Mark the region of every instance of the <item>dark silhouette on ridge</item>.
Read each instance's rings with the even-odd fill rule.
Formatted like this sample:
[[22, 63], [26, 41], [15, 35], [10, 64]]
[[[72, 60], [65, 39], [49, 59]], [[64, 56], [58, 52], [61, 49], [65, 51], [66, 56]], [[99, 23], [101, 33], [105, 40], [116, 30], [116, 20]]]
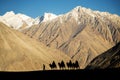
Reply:
[[72, 65], [74, 69], [79, 69], [79, 64], [77, 60], [76, 59], [75, 63], [72, 64], [74, 65]]
[[70, 69], [79, 69], [79, 64], [77, 60], [76, 59], [75, 63], [72, 63], [71, 59], [70, 61], [66, 63], [69, 70]]
[[54, 61], [52, 62], [54, 63], [48, 65], [52, 68], [50, 69], [53, 69], [57, 68], [57, 67]]
[[43, 70], [45, 70], [45, 65], [43, 63]]
[[61, 63], [58, 63], [59, 68], [61, 69], [65, 68], [65, 64], [63, 60], [62, 59]]
[[72, 68], [72, 61], [70, 59], [70, 61], [66, 63], [68, 68], [68, 69]]

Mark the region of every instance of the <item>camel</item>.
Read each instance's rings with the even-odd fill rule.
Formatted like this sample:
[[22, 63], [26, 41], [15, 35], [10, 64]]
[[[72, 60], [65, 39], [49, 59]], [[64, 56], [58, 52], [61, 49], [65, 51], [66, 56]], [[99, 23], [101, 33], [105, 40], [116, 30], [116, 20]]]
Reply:
[[54, 61], [52, 62], [54, 63], [48, 65], [52, 68], [50, 69], [53, 69], [57, 68], [57, 67]]

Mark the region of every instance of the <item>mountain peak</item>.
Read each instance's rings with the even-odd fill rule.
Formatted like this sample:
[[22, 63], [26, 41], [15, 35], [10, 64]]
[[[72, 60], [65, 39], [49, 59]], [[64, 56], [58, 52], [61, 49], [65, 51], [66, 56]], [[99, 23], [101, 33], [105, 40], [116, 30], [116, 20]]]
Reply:
[[[101, 12], [97, 10], [93, 10], [89, 8], [87, 8], [80, 6], [75, 7], [72, 11], [72, 12], [76, 13], [74, 12], [78, 12], [79, 14], [79, 12], [84, 14], [85, 13], [86, 13], [92, 16], [92, 17], [96, 16], [93, 14], [98, 14], [104, 16], [110, 16], [112, 15], [108, 12]], [[113, 15], [118, 17], [118, 15], [115, 14]]]
[[8, 11], [10, 12], [6, 12], [6, 14], [15, 14], [14, 11]]
[[15, 15], [14, 11], [10, 11], [8, 12], [7, 12], [2, 16], [6, 17], [10, 17]]
[[56, 18], [58, 16], [52, 13], [45, 13], [44, 16], [43, 22], [45, 22]]
[[86, 10], [90, 10], [92, 9], [87, 9], [87, 8], [80, 6], [75, 7], [73, 10], [76, 11], [80, 12], [78, 11], [82, 10], [85, 11]]
[[83, 8], [84, 7], [78, 6], [73, 9], [76, 10]]

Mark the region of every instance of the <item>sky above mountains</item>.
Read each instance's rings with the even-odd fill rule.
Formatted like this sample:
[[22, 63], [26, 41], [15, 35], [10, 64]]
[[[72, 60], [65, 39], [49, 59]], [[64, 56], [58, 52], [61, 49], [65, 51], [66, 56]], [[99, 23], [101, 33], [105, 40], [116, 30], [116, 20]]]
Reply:
[[45, 12], [52, 13], [59, 15], [59, 14], [63, 14], [71, 10], [77, 6], [80, 6], [92, 9], [93, 10], [97, 10], [102, 11], [109, 12], [113, 14], [117, 14], [120, 15], [120, 0], [0, 0], [0, 15], [2, 15], [9, 11], [14, 11], [16, 13], [22, 13], [32, 17], [35, 18], [35, 17], [44, 15]]

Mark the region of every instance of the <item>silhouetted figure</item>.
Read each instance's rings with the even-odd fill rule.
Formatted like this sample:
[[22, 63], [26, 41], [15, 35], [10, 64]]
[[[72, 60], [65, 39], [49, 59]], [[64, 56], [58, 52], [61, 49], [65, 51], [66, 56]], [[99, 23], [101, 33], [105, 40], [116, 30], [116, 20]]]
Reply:
[[63, 60], [62, 59], [61, 63], [58, 63], [59, 68], [61, 69], [65, 68], [65, 64]]
[[72, 61], [70, 59], [70, 61], [66, 63], [68, 68], [68, 69], [72, 68]]
[[72, 69], [75, 69], [76, 67], [75, 68], [76, 64], [74, 63], [72, 63]]
[[43, 63], [43, 70], [45, 70], [45, 65]]
[[75, 69], [79, 69], [79, 64], [77, 60], [76, 60], [74, 64], [73, 65]]
[[51, 69], [57, 68], [57, 67], [54, 61], [52, 62], [54, 63], [48, 65], [52, 68]]

